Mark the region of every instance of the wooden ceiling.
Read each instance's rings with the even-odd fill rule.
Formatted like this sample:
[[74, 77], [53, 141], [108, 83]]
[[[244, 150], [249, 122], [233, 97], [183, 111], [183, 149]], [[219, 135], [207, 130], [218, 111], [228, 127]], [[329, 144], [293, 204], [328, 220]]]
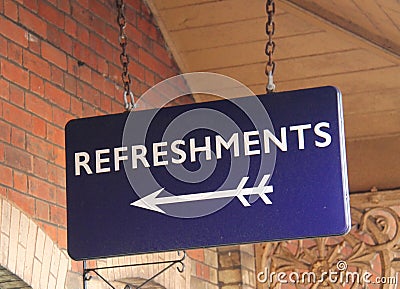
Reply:
[[[400, 2], [396, 0], [337, 0], [331, 1], [309, 0], [276, 0], [276, 32], [274, 39], [277, 45], [274, 57], [277, 64], [275, 75], [277, 91], [281, 91], [327, 85], [334, 85], [340, 88], [343, 94], [350, 188], [353, 192], [370, 190], [374, 185], [379, 189], [400, 188]], [[171, 50], [183, 72], [202, 71], [217, 72], [234, 78], [244, 83], [257, 94], [265, 93], [266, 78], [264, 72], [266, 58], [264, 50], [266, 40], [265, 29], [265, 1], [256, 0], [146, 0], [156, 18]], [[195, 100], [202, 101], [216, 99], [212, 96], [198, 95]]]

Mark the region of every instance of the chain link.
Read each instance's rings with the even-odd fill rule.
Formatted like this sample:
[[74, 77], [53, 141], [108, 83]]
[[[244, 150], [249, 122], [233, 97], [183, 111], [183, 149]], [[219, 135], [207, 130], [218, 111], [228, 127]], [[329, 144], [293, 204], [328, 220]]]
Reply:
[[265, 73], [268, 78], [268, 83], [266, 87], [268, 93], [274, 92], [275, 86], [273, 79], [273, 75], [275, 70], [276, 65], [273, 59], [273, 54], [275, 50], [275, 42], [271, 39], [275, 32], [275, 23], [273, 19], [275, 12], [275, 4], [274, 0], [267, 0], [266, 4], [266, 8], [267, 20], [265, 30], [266, 28], [266, 33], [268, 37], [268, 40], [265, 47], [265, 53], [268, 58], [267, 63], [265, 69]]
[[119, 28], [119, 43], [122, 50], [120, 57], [120, 62], [122, 66], [122, 72], [121, 76], [123, 84], [124, 90], [124, 95], [123, 93], [125, 109], [129, 111], [135, 108], [134, 97], [130, 87], [131, 83], [131, 78], [129, 72], [129, 64], [130, 60], [128, 54], [127, 55], [126, 50], [128, 39], [125, 30], [127, 24], [125, 16], [125, 5], [124, 0], [116, 0], [116, 4], [118, 11], [117, 21]]

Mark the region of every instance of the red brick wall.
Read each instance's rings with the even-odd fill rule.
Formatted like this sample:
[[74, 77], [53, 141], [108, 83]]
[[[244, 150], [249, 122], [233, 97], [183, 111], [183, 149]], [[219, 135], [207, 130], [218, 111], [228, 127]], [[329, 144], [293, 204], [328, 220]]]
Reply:
[[[0, 195], [16, 205], [35, 220], [61, 248], [66, 248], [66, 209], [64, 139], [64, 127], [68, 120], [81, 117], [119, 112], [123, 111], [119, 56], [117, 13], [114, 0], [0, 0]], [[131, 0], [126, 3], [126, 9], [128, 42], [127, 51], [131, 58], [129, 69], [132, 77], [132, 89], [137, 96], [161, 80], [179, 73], [179, 69], [167, 49], [162, 36], [147, 7], [139, 0]], [[190, 96], [180, 99], [179, 103], [193, 102]]]

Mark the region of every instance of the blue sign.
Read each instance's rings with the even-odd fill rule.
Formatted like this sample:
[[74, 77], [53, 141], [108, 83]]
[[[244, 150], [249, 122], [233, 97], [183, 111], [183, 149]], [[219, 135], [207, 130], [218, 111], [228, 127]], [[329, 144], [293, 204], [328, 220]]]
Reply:
[[68, 226], [68, 250], [71, 257], [76, 260], [222, 245], [337, 235], [345, 234], [350, 229], [350, 218], [341, 93], [334, 87], [316, 88], [187, 105], [73, 120], [66, 125], [67, 198]]

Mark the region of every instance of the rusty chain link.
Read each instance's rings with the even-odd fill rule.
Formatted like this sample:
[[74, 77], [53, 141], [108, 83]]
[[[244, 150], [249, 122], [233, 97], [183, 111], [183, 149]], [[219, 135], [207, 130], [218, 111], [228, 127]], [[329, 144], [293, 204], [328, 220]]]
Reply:
[[265, 73], [268, 78], [268, 83], [266, 87], [268, 93], [274, 92], [275, 86], [273, 79], [273, 75], [275, 70], [276, 65], [273, 59], [273, 54], [275, 50], [275, 42], [271, 39], [275, 32], [275, 23], [273, 19], [275, 12], [275, 4], [274, 0], [267, 0], [266, 5], [266, 11], [267, 17], [266, 28], [265, 26], [267, 37], [268, 35], [268, 40], [265, 47], [265, 53], [268, 58], [267, 63], [265, 69]]
[[119, 28], [119, 43], [122, 50], [120, 57], [120, 62], [122, 66], [122, 79], [124, 90], [124, 95], [123, 93], [125, 109], [129, 111], [135, 108], [134, 97], [130, 87], [131, 83], [131, 78], [129, 72], [129, 64], [130, 60], [128, 54], [127, 55], [126, 50], [128, 39], [125, 30], [127, 24], [125, 16], [125, 5], [124, 0], [116, 0], [116, 4], [118, 11], [117, 21]]

